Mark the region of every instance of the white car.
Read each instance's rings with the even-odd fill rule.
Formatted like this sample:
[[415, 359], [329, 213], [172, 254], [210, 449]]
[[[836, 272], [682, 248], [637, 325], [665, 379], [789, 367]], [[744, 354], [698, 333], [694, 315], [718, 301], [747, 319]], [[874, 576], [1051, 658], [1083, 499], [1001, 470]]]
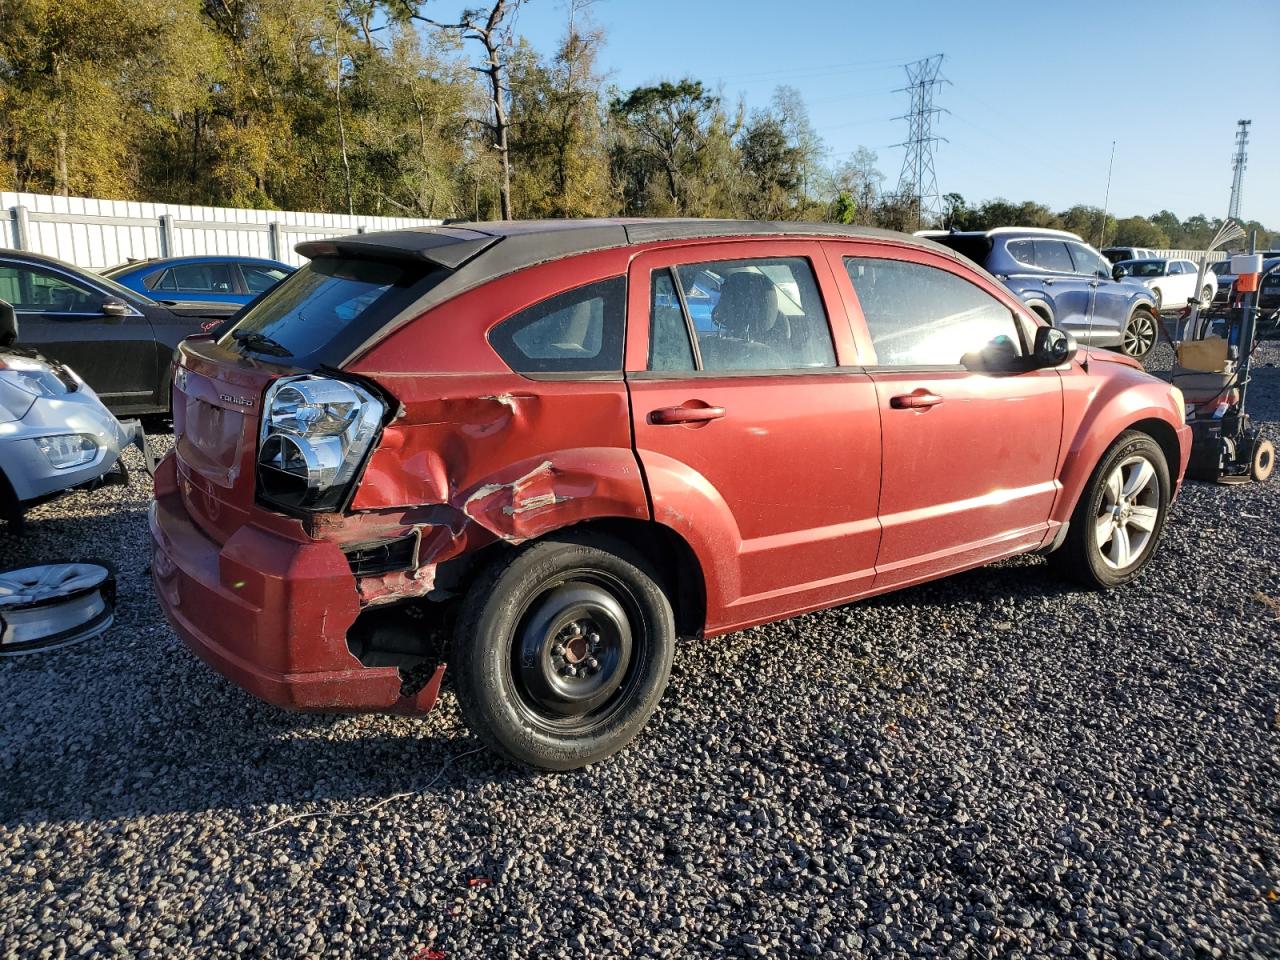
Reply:
[[1213, 300], [1218, 288], [1217, 274], [1207, 269], [1197, 291], [1198, 266], [1192, 260], [1151, 258], [1122, 261], [1114, 265], [1115, 278], [1128, 277], [1141, 283], [1151, 290], [1159, 310], [1181, 310], [1191, 299], [1198, 299], [1203, 306], [1208, 306]]
[[122, 449], [132, 443], [142, 448], [148, 469], [152, 467], [139, 421], [119, 422], [81, 378], [68, 368], [37, 353], [17, 347], [17, 324], [12, 306], [0, 300], [0, 520], [7, 521], [11, 533], [21, 532], [25, 508], [68, 490], [89, 488], [106, 483], [127, 483], [128, 476], [120, 459]]

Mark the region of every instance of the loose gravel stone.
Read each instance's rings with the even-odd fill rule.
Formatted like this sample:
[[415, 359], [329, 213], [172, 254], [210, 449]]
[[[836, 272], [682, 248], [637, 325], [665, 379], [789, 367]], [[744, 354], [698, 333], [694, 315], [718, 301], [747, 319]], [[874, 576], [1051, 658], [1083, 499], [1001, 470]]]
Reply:
[[[676, 956], [1274, 957], [1280, 954], [1280, 663], [1280, 487], [1186, 485], [1154, 563], [1137, 583], [1111, 594], [1084, 593], [1054, 581], [1039, 558], [1022, 558], [866, 602], [682, 647], [661, 709], [636, 743], [609, 763], [568, 775], [531, 774], [498, 763], [462, 727], [450, 693], [428, 719], [294, 715], [258, 703], [206, 668], [177, 641], [160, 616], [146, 577], [148, 480], [138, 473], [130, 486], [73, 495], [33, 511], [25, 540], [0, 535], [1, 566], [105, 556], [120, 570], [119, 621], [100, 641], [0, 663], [0, 954], [6, 957], [123, 956], [381, 957]], [[1252, 412], [1280, 434], [1280, 346], [1262, 346]], [[1150, 367], [1168, 369], [1168, 347], [1161, 346]]]

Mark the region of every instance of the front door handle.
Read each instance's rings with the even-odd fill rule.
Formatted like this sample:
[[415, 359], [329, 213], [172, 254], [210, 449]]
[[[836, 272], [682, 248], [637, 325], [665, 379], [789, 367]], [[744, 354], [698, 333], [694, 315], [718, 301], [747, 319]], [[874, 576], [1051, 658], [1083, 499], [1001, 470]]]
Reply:
[[1042, 282], [1044, 285], [1049, 286], [1053, 285], [1055, 281], [1053, 278], [1044, 278]]
[[716, 406], [683, 406], [663, 408], [652, 411], [649, 416], [650, 423], [657, 425], [668, 425], [698, 423], [703, 423], [724, 417], [726, 413], [725, 408]]
[[920, 388], [910, 394], [895, 396], [890, 399], [890, 406], [896, 409], [924, 409], [932, 407], [943, 402], [944, 398]]

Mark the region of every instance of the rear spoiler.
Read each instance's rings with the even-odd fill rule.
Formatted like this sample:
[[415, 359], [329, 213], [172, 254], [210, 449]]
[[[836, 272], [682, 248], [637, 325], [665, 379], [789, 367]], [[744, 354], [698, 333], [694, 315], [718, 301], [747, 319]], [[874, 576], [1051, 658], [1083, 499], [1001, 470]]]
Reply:
[[335, 257], [434, 264], [453, 271], [499, 241], [500, 237], [465, 228], [443, 226], [350, 235], [326, 239], [301, 242], [295, 246], [295, 251], [306, 258]]

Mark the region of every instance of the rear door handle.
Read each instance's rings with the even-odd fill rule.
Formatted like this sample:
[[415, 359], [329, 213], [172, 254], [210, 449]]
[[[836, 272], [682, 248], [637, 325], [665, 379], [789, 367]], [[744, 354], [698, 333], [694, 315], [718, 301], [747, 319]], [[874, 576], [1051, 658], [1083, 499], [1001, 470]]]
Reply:
[[713, 406], [679, 406], [675, 407], [663, 408], [652, 411], [649, 416], [650, 423], [657, 425], [669, 425], [707, 422], [724, 417], [726, 413], [725, 408]]
[[932, 407], [943, 402], [943, 398], [925, 390], [921, 389], [909, 394], [891, 397], [890, 406], [896, 409], [923, 409]]

